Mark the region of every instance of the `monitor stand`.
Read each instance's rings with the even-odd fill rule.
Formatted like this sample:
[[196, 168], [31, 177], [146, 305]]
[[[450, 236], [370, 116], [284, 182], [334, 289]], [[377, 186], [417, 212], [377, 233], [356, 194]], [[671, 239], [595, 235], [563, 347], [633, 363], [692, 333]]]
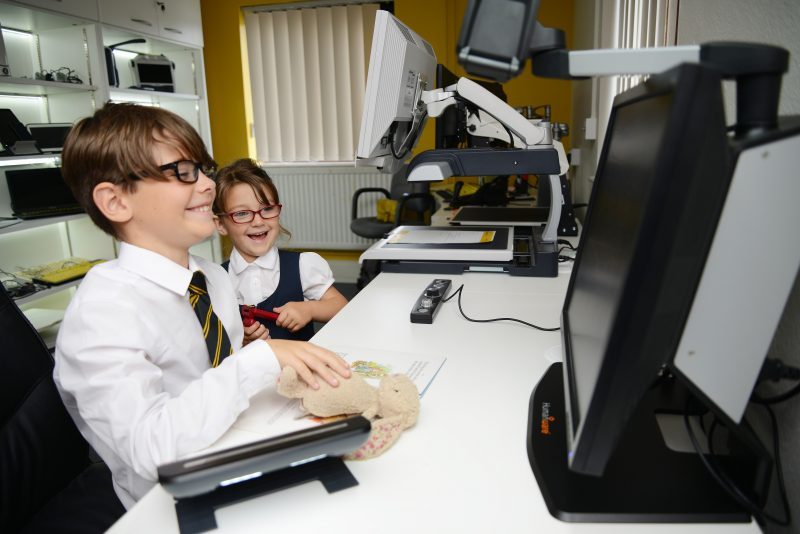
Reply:
[[[653, 414], [657, 401], [646, 397], [632, 416], [601, 478], [579, 474], [568, 469], [564, 387], [561, 362], [550, 367], [532, 394], [529, 416], [527, 445], [530, 463], [550, 513], [559, 520], [570, 522], [751, 522], [751, 516], [730, 497], [708, 473], [695, 453], [677, 452], [666, 447]], [[738, 480], [752, 480], [751, 487], [768, 487], [769, 476], [764, 477], [764, 460], [739, 456], [724, 466]]]

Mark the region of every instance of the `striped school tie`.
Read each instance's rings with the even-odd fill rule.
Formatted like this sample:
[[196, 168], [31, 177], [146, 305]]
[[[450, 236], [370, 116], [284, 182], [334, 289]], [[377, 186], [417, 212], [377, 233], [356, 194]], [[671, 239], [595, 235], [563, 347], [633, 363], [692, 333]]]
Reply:
[[224, 358], [231, 354], [232, 350], [231, 344], [227, 334], [221, 322], [213, 310], [207, 288], [205, 277], [201, 271], [195, 271], [189, 286], [189, 300], [202, 327], [212, 367], [217, 367]]

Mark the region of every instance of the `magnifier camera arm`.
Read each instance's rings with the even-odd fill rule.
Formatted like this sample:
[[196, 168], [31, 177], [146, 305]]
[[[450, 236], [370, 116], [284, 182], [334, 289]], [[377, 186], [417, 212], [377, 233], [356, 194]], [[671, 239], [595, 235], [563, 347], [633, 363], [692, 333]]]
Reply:
[[[427, 106], [428, 116], [437, 117], [448, 107], [456, 103], [456, 95], [462, 99], [470, 102], [493, 119], [503, 125], [501, 133], [497, 138], [507, 140], [508, 135], [505, 131], [506, 127], [522, 144], [512, 143], [519, 148], [530, 148], [549, 139], [547, 128], [533, 124], [505, 102], [477, 83], [462, 77], [457, 83], [446, 88], [423, 92], [421, 100]], [[491, 129], [491, 120], [479, 119], [482, 127]], [[473, 122], [477, 129], [479, 122]], [[485, 136], [490, 136], [485, 134], [479, 134]]]
[[683, 63], [699, 63], [701, 59], [701, 45], [687, 45], [683, 46], [659, 47], [635, 49], [605, 49], [570, 51], [564, 49], [548, 51], [534, 55], [532, 59], [532, 71], [534, 75], [547, 78], [578, 79], [601, 76], [626, 75], [644, 75], [662, 72]]

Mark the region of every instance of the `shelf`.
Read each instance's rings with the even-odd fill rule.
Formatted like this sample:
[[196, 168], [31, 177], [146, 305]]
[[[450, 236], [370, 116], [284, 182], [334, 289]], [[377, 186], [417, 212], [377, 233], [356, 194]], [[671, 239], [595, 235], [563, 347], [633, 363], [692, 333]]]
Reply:
[[[87, 213], [80, 213], [54, 217], [47, 217], [38, 219], [20, 220], [20, 222], [3, 227], [0, 228], [0, 235], [6, 234], [39, 227], [77, 219], [87, 217]], [[13, 221], [4, 220], [0, 220], [0, 225]]]
[[36, 164], [47, 164], [51, 163], [55, 165], [60, 165], [60, 154], [50, 154], [43, 153], [39, 154], [35, 154], [12, 156], [4, 156], [0, 157], [0, 167], [17, 166]]
[[4, 77], [0, 79], [0, 96], [43, 96], [51, 94], [76, 93], [94, 91], [98, 89], [96, 85], [80, 84], [24, 78]]
[[200, 99], [199, 95], [184, 93], [175, 93], [159, 91], [153, 91], [137, 89], [121, 88], [112, 88], [110, 92], [112, 100], [121, 99], [127, 100], [150, 101], [154, 98], [168, 100], [179, 100], [196, 101]]
[[82, 278], [38, 291], [35, 293], [31, 294], [19, 299], [15, 299], [14, 302], [19, 306], [35, 301], [39, 299], [78, 285], [82, 282]]

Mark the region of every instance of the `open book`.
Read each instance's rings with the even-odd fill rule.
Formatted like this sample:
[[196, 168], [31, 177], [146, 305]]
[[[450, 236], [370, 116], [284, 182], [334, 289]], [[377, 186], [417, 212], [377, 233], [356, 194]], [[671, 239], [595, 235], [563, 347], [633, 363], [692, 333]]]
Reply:
[[[377, 387], [381, 377], [385, 375], [398, 373], [407, 375], [416, 385], [422, 399], [447, 359], [440, 356], [413, 354], [377, 349], [350, 347], [332, 347], [330, 349], [337, 353], [350, 363], [352, 371], [361, 375], [372, 385]], [[241, 415], [234, 424], [233, 428], [272, 436], [304, 428], [324, 422], [318, 418], [306, 416], [301, 407], [299, 399], [288, 399], [280, 395], [271, 386], [251, 400], [251, 407]]]

